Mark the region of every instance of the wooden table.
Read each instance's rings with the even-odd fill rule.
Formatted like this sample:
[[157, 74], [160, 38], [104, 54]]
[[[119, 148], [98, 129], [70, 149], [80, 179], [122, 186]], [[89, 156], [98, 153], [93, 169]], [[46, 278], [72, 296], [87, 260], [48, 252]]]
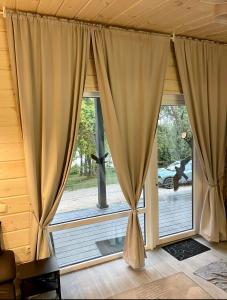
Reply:
[[55, 290], [60, 300], [61, 299], [60, 276], [59, 268], [55, 257], [53, 256], [48, 258], [27, 263], [21, 264], [18, 268], [18, 278], [20, 282], [21, 299], [25, 299], [27, 297], [43, 293], [50, 291]]

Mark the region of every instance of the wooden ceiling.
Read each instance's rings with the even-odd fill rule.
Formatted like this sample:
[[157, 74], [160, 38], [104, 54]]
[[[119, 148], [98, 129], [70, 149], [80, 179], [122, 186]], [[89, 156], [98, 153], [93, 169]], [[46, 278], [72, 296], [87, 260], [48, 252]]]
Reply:
[[169, 33], [173, 33], [188, 36], [227, 42], [227, 0], [0, 0], [0, 8], [4, 7], [15, 9], [62, 17], [73, 18], [94, 22], [109, 24], [133, 28]]

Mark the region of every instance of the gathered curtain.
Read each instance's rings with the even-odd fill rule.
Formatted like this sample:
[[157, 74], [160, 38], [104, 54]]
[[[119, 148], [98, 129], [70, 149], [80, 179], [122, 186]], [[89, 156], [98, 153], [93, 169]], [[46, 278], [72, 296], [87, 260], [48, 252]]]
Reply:
[[206, 179], [206, 192], [204, 198], [200, 224], [200, 234], [209, 241], [218, 242], [227, 239], [227, 228], [224, 198], [224, 179], [226, 152], [227, 130], [227, 93], [226, 89], [227, 81], [227, 46], [211, 42], [186, 39], [176, 38], [174, 43], [178, 67], [190, 120], [196, 148], [201, 166]]
[[101, 103], [104, 121], [104, 125], [117, 174], [124, 195], [130, 207], [130, 213], [124, 248], [124, 258], [129, 265], [134, 269], [144, 267], [145, 250], [143, 238], [138, 216], [137, 205], [140, 198], [148, 168], [157, 122], [160, 106], [167, 63], [169, 48], [169, 38], [147, 33], [140, 33], [111, 28], [96, 28], [92, 33], [92, 42], [99, 89], [101, 98]]
[[59, 20], [54, 18], [22, 13], [15, 13], [8, 11], [6, 19], [10, 56], [15, 89], [17, 95], [23, 135], [28, 185], [31, 197], [32, 214], [31, 235], [31, 245], [32, 259], [37, 259], [49, 256], [50, 252], [47, 231], [47, 227], [53, 218], [59, 203], [71, 164], [72, 155], [78, 128], [80, 108], [84, 86], [90, 41], [89, 30], [87, 26], [73, 21]]

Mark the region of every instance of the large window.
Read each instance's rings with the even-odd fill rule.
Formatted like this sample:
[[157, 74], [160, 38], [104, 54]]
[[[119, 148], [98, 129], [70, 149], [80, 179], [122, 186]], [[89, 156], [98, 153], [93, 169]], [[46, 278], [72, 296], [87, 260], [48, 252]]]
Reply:
[[[72, 270], [108, 260], [120, 255], [116, 253], [122, 252], [127, 228], [127, 222], [130, 210], [121, 190], [108, 143], [105, 133], [100, 102], [100, 98], [86, 98], [82, 99], [81, 115], [78, 136], [69, 177], [56, 214], [49, 228], [59, 265], [67, 270]], [[170, 103], [165, 103], [161, 106], [152, 156], [144, 190], [141, 195], [139, 203], [139, 219], [147, 250], [157, 245], [190, 235], [194, 233], [193, 198], [194, 167], [192, 136], [187, 111], [183, 101], [172, 101], [171, 95]]]
[[[52, 235], [52, 239], [59, 264], [62, 267], [122, 251], [127, 225], [127, 218], [129, 211], [129, 207], [121, 190], [111, 155], [111, 153], [105, 133], [100, 102], [100, 98], [84, 98], [82, 102], [79, 128], [77, 142], [74, 152], [70, 173], [57, 211], [50, 228]], [[145, 206], [144, 201], [144, 193], [142, 193], [139, 206], [143, 210]], [[144, 214], [140, 214], [140, 221], [144, 233]]]

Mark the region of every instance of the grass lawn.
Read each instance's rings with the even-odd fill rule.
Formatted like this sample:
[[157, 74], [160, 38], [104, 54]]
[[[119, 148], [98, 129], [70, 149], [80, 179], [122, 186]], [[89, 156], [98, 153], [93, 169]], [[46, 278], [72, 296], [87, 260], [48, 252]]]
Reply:
[[[96, 187], [97, 185], [97, 177], [93, 177], [81, 176], [77, 174], [70, 174], [67, 181], [65, 189], [68, 191], [71, 191], [85, 188]], [[112, 168], [107, 168], [106, 171], [106, 183], [107, 185], [117, 183], [118, 181], [116, 173], [114, 169]]]

